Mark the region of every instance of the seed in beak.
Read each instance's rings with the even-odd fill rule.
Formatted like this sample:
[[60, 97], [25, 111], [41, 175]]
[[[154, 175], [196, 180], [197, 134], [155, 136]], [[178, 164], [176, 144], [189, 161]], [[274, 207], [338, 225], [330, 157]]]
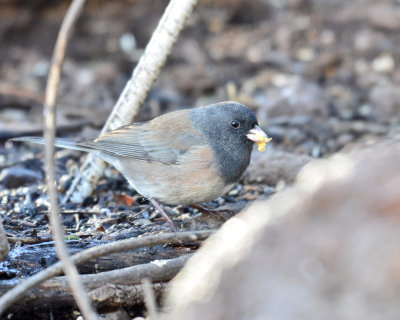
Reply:
[[249, 140], [256, 142], [258, 145], [258, 150], [262, 152], [265, 151], [266, 145], [268, 143], [273, 139], [271, 138], [269, 138], [266, 134], [259, 126], [255, 125], [253, 129], [249, 130], [246, 136]]

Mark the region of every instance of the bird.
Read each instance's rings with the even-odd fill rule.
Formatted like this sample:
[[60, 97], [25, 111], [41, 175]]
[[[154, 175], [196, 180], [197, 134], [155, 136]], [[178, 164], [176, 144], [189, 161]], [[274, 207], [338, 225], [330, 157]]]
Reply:
[[[138, 193], [149, 199], [174, 231], [176, 226], [164, 211], [159, 203], [171, 205], [189, 205], [211, 201], [231, 190], [240, 178], [249, 164], [254, 143], [258, 143], [259, 150], [263, 151], [266, 145], [271, 139], [259, 126], [255, 115], [249, 107], [237, 102], [225, 101], [206, 106], [180, 110], [164, 114], [146, 122], [134, 123], [103, 134], [93, 140], [83, 141], [60, 138], [55, 138], [55, 146], [65, 148], [88, 152], [98, 157], [115, 167]], [[16, 141], [44, 144], [44, 138], [28, 136], [11, 139]]]

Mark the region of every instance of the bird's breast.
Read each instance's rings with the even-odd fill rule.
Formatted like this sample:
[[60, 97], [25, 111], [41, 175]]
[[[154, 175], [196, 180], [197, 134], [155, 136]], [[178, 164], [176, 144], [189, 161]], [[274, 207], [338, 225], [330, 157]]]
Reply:
[[176, 164], [166, 164], [155, 162], [138, 161], [130, 159], [118, 159], [119, 163], [115, 166], [127, 179], [134, 188], [142, 195], [149, 198], [154, 198], [164, 203], [174, 205], [180, 204], [185, 205], [210, 201], [222, 195], [233, 187], [232, 183], [227, 184], [221, 175], [217, 162], [211, 150], [205, 146], [193, 146], [179, 158]]

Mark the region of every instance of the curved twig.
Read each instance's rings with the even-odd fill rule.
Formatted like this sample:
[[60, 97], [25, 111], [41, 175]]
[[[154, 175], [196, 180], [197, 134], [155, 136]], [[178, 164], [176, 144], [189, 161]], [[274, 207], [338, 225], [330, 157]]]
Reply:
[[74, 26], [85, 4], [85, 0], [74, 0], [71, 4], [61, 26], [57, 39], [54, 50], [46, 88], [45, 100], [43, 113], [44, 117], [45, 160], [47, 192], [50, 204], [50, 221], [57, 251], [57, 255], [62, 263], [62, 265], [75, 299], [85, 319], [92, 320], [98, 319], [97, 314], [91, 305], [89, 297], [80, 281], [79, 274], [76, 267], [69, 257], [64, 239], [64, 229], [61, 222], [55, 176], [54, 161], [54, 148], [56, 120], [56, 99], [57, 91], [61, 75], [61, 70], [65, 55], [66, 47]]
[[[72, 261], [77, 265], [87, 261], [93, 259], [112, 253], [141, 248], [151, 246], [169, 243], [172, 244], [180, 244], [182, 243], [203, 240], [212, 235], [216, 231], [212, 230], [207, 230], [203, 231], [188, 232], [176, 233], [169, 233], [158, 235], [132, 239], [122, 240], [96, 247], [93, 247], [76, 254], [71, 257]], [[43, 282], [62, 273], [63, 270], [60, 262], [55, 264], [25, 280], [2, 296], [0, 298], [0, 316], [15, 301], [21, 298], [31, 289]]]

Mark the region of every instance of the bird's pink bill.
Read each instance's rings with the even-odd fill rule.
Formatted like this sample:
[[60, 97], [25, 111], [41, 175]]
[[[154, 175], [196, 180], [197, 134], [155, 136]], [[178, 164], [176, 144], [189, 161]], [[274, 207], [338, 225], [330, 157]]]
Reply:
[[271, 138], [269, 138], [265, 132], [258, 126], [256, 125], [255, 127], [248, 132], [246, 136], [247, 136], [248, 139], [257, 143], [259, 151], [264, 152], [267, 144], [273, 139]]

